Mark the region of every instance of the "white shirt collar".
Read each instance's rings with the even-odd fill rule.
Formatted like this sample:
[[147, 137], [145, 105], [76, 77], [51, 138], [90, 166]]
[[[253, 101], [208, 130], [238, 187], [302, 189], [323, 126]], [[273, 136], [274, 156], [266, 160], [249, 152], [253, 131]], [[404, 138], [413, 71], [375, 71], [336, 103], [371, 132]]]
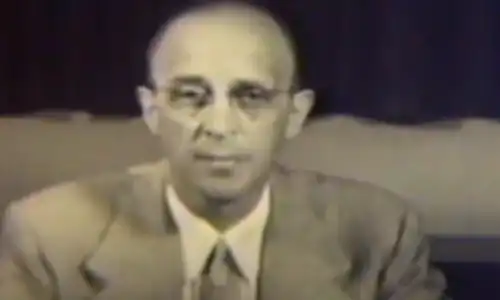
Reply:
[[198, 278], [209, 255], [218, 240], [222, 238], [230, 248], [240, 268], [247, 278], [252, 281], [256, 281], [260, 263], [260, 254], [264, 229], [269, 215], [270, 207], [270, 190], [269, 185], [265, 187], [260, 200], [254, 209], [249, 214], [233, 227], [223, 233], [219, 232], [206, 221], [190, 212], [186, 206], [180, 200], [173, 187], [167, 186], [167, 193], [168, 204], [174, 219], [180, 231], [183, 251], [183, 255], [186, 279], [190, 280]]

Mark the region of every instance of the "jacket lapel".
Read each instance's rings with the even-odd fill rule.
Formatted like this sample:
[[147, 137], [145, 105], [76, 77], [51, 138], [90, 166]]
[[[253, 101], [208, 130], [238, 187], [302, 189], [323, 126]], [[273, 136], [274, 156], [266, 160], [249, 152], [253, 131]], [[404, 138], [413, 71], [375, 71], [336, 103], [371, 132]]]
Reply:
[[299, 181], [295, 182], [287, 175], [286, 171], [282, 170], [273, 175], [271, 183], [272, 189], [272, 204], [270, 216], [266, 229], [263, 246], [260, 285], [260, 300], [288, 299], [293, 300], [346, 300], [350, 299], [341, 289], [340, 283], [350, 268], [350, 263], [341, 250], [337, 237], [337, 228], [332, 228], [332, 224], [325, 224], [315, 215], [311, 205], [314, 199], [310, 199], [309, 190], [315, 187]]
[[119, 186], [115, 187], [114, 199], [116, 207], [116, 215], [103, 234], [101, 243], [88, 256], [82, 264], [82, 271], [87, 273], [86, 276], [92, 278], [91, 282], [98, 282], [100, 287], [96, 292], [95, 300], [112, 300], [121, 299], [126, 300], [145, 299], [150, 300], [181, 299], [183, 280], [183, 271], [180, 239], [166, 208], [164, 197], [164, 188], [166, 180], [165, 166], [159, 164], [151, 172], [135, 174], [132, 170], [130, 177]]

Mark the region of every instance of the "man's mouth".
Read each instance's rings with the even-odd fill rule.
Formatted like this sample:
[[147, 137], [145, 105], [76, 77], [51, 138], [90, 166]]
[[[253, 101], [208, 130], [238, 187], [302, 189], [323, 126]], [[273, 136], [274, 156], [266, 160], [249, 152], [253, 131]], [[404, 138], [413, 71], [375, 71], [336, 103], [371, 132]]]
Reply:
[[218, 153], [213, 153], [199, 152], [194, 155], [195, 159], [206, 162], [219, 163], [234, 163], [241, 162], [248, 159], [248, 156], [240, 154]]

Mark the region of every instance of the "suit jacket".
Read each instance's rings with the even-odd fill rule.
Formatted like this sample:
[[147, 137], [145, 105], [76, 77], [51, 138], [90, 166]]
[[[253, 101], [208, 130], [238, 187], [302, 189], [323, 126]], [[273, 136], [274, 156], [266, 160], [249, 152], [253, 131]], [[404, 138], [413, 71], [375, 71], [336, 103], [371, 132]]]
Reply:
[[[40, 192], [12, 204], [6, 214], [0, 251], [0, 299], [4, 300], [139, 300], [181, 300], [183, 285], [183, 268], [180, 239], [165, 202], [164, 186], [169, 182], [168, 168], [165, 162], [130, 168], [121, 174], [108, 175], [88, 180], [66, 183]], [[441, 298], [445, 284], [443, 276], [428, 266], [428, 246], [419, 229], [418, 218], [406, 208], [398, 198], [387, 192], [362, 183], [276, 166], [271, 177], [271, 211], [264, 235], [259, 282], [259, 300], [287, 299], [292, 300], [433, 300]]]

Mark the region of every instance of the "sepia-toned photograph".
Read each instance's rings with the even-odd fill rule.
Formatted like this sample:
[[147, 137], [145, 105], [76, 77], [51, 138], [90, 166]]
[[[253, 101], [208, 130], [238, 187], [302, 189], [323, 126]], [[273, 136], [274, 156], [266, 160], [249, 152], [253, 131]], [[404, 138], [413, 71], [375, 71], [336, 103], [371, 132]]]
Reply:
[[453, 1], [401, 0], [397, 1], [315, 0], [231, 0], [193, 1], [151, 0], [7, 1], [0, 9], [4, 25], [0, 63], [0, 300], [500, 300], [500, 175], [500, 72], [500, 1]]

